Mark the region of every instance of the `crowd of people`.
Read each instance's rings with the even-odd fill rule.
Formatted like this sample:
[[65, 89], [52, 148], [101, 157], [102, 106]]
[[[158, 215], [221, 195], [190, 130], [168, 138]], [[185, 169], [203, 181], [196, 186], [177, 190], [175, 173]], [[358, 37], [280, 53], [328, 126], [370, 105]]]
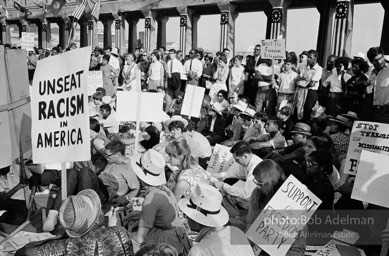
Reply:
[[[246, 255], [254, 255], [253, 244], [244, 234], [289, 175], [293, 175], [322, 201], [316, 215], [326, 218], [344, 210], [357, 210], [368, 215], [370, 210], [382, 207], [350, 199], [354, 178], [343, 173], [353, 123], [357, 120], [389, 123], [389, 65], [381, 47], [371, 47], [366, 54], [360, 52], [352, 58], [330, 55], [324, 69], [318, 63], [319, 53], [314, 50], [305, 51], [298, 55], [288, 51], [284, 60], [273, 61], [261, 58], [261, 46], [256, 44], [253, 55], [231, 57], [229, 48], [214, 54], [193, 48], [185, 57], [182, 51], [161, 47], [149, 53], [142, 48], [120, 55], [117, 48], [95, 48], [90, 58], [90, 71], [102, 71], [103, 85], [90, 97], [89, 108], [92, 158], [90, 162], [74, 163], [67, 169], [67, 198], [63, 203], [59, 195], [54, 201], [43, 226], [43, 231], [51, 232], [61, 225], [66, 231], [66, 235], [58, 239], [28, 246], [19, 251], [19, 255], [66, 255], [114, 255]], [[14, 165], [0, 169], [0, 209], [8, 211], [0, 217], [0, 222], [20, 224], [28, 217], [25, 199], [21, 189], [27, 187], [60, 185], [60, 167], [28, 165], [26, 179], [20, 179], [20, 166]], [[150, 92], [163, 94], [163, 109], [166, 115], [164, 122], [142, 122], [138, 135], [133, 122], [117, 122], [116, 117], [116, 91]], [[199, 118], [180, 115], [187, 84], [206, 88]], [[229, 147], [235, 162], [227, 171], [213, 174], [206, 171], [216, 143]], [[379, 241], [385, 224], [360, 226], [361, 246], [370, 255], [377, 255], [380, 246], [371, 246], [371, 241]], [[304, 255], [308, 237], [303, 234], [323, 227], [309, 226], [303, 228], [286, 255]], [[37, 62], [43, 55], [38, 51], [28, 54], [28, 67], [31, 80]], [[144, 198], [141, 211], [131, 210], [135, 198]], [[108, 213], [108, 221], [104, 220], [102, 206], [112, 205]], [[209, 94], [214, 85], [226, 87], [213, 95]], [[61, 52], [60, 48], [54, 47], [51, 56]], [[118, 213], [127, 209], [131, 212], [124, 217]], [[139, 136], [139, 145], [135, 145], [135, 136]]]

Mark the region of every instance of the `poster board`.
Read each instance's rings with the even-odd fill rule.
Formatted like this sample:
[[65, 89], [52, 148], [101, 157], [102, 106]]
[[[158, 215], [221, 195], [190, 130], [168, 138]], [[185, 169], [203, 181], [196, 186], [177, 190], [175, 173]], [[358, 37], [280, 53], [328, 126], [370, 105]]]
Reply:
[[230, 153], [230, 147], [225, 146], [218, 144], [216, 144], [214, 148], [206, 171], [210, 173], [210, 174], [214, 174], [227, 171], [234, 163], [235, 161], [233, 157], [232, 153]]
[[[166, 115], [163, 111], [163, 94], [157, 93], [141, 92], [140, 121], [151, 121], [160, 122], [164, 121]], [[138, 97], [138, 93], [134, 92], [122, 91], [118, 91], [117, 94], [117, 113], [116, 111], [118, 121], [136, 121], [137, 119]]]
[[360, 157], [362, 150], [388, 155], [389, 155], [389, 124], [378, 123], [372, 122], [356, 121], [354, 123], [350, 137], [350, 141], [347, 153], [344, 171], [345, 174], [356, 175], [358, 168]]
[[88, 76], [88, 96], [91, 96], [95, 93], [97, 88], [102, 87], [103, 87], [103, 82], [102, 71], [89, 71]]
[[285, 59], [285, 52], [286, 54], [285, 47], [285, 39], [267, 39], [261, 41], [261, 58], [266, 59]]
[[305, 186], [291, 174], [264, 208], [246, 233], [247, 237], [270, 255], [277, 255], [281, 256], [286, 254], [298, 235], [298, 232], [303, 229], [322, 201]]
[[84, 47], [63, 53], [63, 54], [44, 59], [38, 62], [31, 90], [32, 140], [33, 159], [34, 163], [63, 163], [67, 161], [86, 161], [90, 160], [90, 138], [89, 115], [89, 108], [87, 91], [89, 62], [91, 47]]
[[205, 91], [205, 88], [197, 86], [189, 85], [189, 83], [186, 87], [186, 89], [182, 107], [181, 110], [181, 115], [187, 115], [187, 116], [199, 118]]
[[389, 162], [389, 156], [382, 154], [362, 150], [360, 157], [357, 174], [355, 180], [351, 197], [352, 198], [357, 200], [374, 204], [389, 208], [389, 201], [384, 195], [389, 195], [389, 168], [388, 170]]
[[35, 33], [23, 32], [22, 33], [21, 44], [21, 48], [26, 50], [27, 51], [34, 51], [34, 43]]

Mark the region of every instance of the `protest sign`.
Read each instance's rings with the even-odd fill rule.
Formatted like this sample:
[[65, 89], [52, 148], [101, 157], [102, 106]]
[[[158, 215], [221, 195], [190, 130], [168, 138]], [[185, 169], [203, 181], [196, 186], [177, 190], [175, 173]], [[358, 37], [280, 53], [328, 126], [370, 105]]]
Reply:
[[213, 101], [214, 100], [217, 98], [217, 92], [218, 94], [219, 90], [223, 90], [227, 91], [227, 87], [226, 84], [220, 84], [214, 83], [216, 84], [212, 84], [210, 88], [209, 95]]
[[389, 133], [387, 132], [389, 129], [389, 124], [377, 123], [372, 122], [356, 121], [354, 123], [351, 135], [345, 164], [344, 173], [347, 174], [356, 175], [361, 152], [363, 150], [374, 152], [382, 154], [389, 155]]
[[351, 197], [354, 199], [386, 207], [389, 208], [389, 200], [385, 197], [381, 195], [389, 195], [389, 172], [388, 168], [389, 164], [389, 156], [368, 151], [362, 150], [360, 157], [357, 174], [355, 180]]
[[266, 59], [285, 59], [285, 40], [283, 39], [269, 39], [265, 40], [261, 40], [261, 58]]
[[26, 49], [26, 51], [34, 51], [34, 41], [35, 35], [34, 33], [22, 32], [21, 44], [21, 48], [24, 49]]
[[299, 231], [301, 231], [307, 223], [322, 201], [291, 174], [264, 208], [246, 233], [247, 237], [270, 255], [285, 255], [297, 237]]
[[191, 85], [187, 84], [186, 89], [182, 107], [181, 110], [181, 115], [186, 115], [190, 117], [195, 117], [199, 118], [200, 116], [200, 112], [202, 104], [205, 91], [205, 88]]
[[[165, 114], [163, 111], [163, 95], [159, 93], [155, 93], [141, 92], [140, 107], [140, 117], [139, 121], [150, 121], [161, 122], [165, 119]], [[117, 91], [117, 121], [137, 121], [138, 97], [139, 93], [135, 92], [121, 91]]]
[[212, 155], [208, 164], [207, 171], [212, 174], [214, 174], [227, 171], [234, 163], [234, 159], [232, 153], [230, 153], [230, 147], [228, 147], [218, 144], [216, 144], [213, 151]]
[[85, 47], [63, 53], [63, 54], [43, 59], [38, 62], [31, 90], [32, 135], [33, 163], [62, 163], [68, 161], [86, 161], [90, 160], [90, 143], [89, 110], [87, 91], [89, 62], [91, 47]]
[[97, 88], [102, 87], [103, 87], [103, 82], [102, 71], [89, 71], [88, 76], [88, 96], [91, 96], [95, 93]]

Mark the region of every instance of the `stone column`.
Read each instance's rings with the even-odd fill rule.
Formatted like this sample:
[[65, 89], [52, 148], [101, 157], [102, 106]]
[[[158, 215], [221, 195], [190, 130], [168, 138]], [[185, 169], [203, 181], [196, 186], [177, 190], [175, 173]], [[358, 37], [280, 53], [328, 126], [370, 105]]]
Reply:
[[126, 51], [125, 42], [125, 21], [126, 23], [125, 17], [116, 13], [117, 14], [113, 14], [115, 21], [115, 47], [118, 47], [120, 52], [120, 54], [122, 54]]
[[229, 4], [225, 4], [218, 4], [218, 6], [221, 12], [220, 21], [221, 29], [220, 46], [220, 50], [221, 52], [224, 48], [228, 48], [232, 52], [232, 56], [236, 55], [235, 54], [235, 21], [239, 14], [235, 13], [235, 8]]
[[354, 7], [354, 0], [338, 0], [336, 4], [335, 20], [332, 28], [332, 32], [333, 37], [331, 43], [331, 53], [337, 56], [348, 56], [348, 57], [352, 56], [351, 50], [352, 42], [353, 19]]
[[88, 21], [86, 19], [82, 18], [78, 21], [80, 26], [80, 47], [88, 46]]
[[1, 18], [3, 19], [0, 19], [1, 29], [1, 42], [4, 44], [9, 43], [11, 42], [11, 38], [10, 34], [9, 25], [7, 23], [5, 18]]
[[158, 25], [157, 36], [157, 46], [158, 48], [162, 46], [166, 47], [166, 26], [167, 22], [169, 19], [169, 17], [165, 16], [161, 16], [163, 17], [158, 17], [157, 21]]
[[139, 21], [139, 19], [127, 18], [128, 26], [129, 26], [128, 30], [128, 51], [129, 53], [133, 53], [134, 52], [136, 47], [137, 47], [137, 41], [138, 37], [137, 32], [137, 25]]
[[63, 17], [65, 18], [60, 18], [57, 23], [59, 28], [59, 43], [64, 49], [68, 46], [69, 34], [71, 26], [71, 23], [69, 18], [67, 17]]
[[109, 17], [107, 17], [102, 20], [102, 22], [104, 27], [104, 31], [103, 42], [104, 47], [107, 46], [112, 46], [112, 30], [111, 32], [112, 25], [114, 21], [114, 19]]
[[46, 18], [42, 18], [38, 24], [37, 23], [38, 29], [38, 43], [39, 47], [43, 48], [43, 49], [55, 47], [53, 45], [49, 45], [51, 40], [51, 27], [49, 22], [48, 22]]
[[267, 11], [267, 15], [271, 14], [270, 15], [270, 18], [268, 15], [267, 34], [266, 32], [267, 38], [268, 39], [286, 39], [287, 17], [287, 10], [291, 2], [290, 0], [286, 1], [276, 0], [268, 0], [271, 5], [272, 8], [271, 13]]
[[335, 10], [335, 4], [331, 4], [328, 0], [315, 0], [316, 6], [320, 14], [320, 18], [318, 35], [317, 46], [316, 48], [319, 53], [319, 62], [322, 66], [326, 66], [326, 60], [329, 55], [331, 55], [331, 45], [332, 31], [333, 21], [332, 17], [334, 16]]
[[144, 46], [146, 51], [151, 51], [157, 48], [157, 31], [156, 16], [156, 12], [149, 10], [151, 9], [147, 9], [142, 11], [143, 14], [145, 18], [145, 39]]
[[98, 47], [98, 36], [97, 21], [94, 17], [90, 17], [87, 22], [88, 24], [88, 45], [92, 46], [93, 50], [97, 45]]
[[382, 32], [381, 37], [381, 46], [384, 50], [385, 54], [388, 54], [389, 52], [389, 32], [388, 34], [389, 28], [389, 2], [386, 0], [381, 0], [381, 4], [382, 4], [385, 10], [384, 17]]
[[19, 36], [21, 39], [22, 35], [22, 32], [30, 32], [30, 21], [28, 21], [28, 20], [24, 18], [20, 18], [19, 21], [18, 25], [19, 29]]

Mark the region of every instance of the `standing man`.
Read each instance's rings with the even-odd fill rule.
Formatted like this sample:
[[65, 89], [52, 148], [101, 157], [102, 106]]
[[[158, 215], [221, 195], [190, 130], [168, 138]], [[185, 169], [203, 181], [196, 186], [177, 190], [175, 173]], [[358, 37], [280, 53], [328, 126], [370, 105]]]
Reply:
[[385, 60], [383, 48], [379, 47], [373, 47], [368, 50], [367, 55], [369, 61], [373, 64], [374, 68], [369, 78], [368, 83], [367, 92], [368, 94], [373, 93], [374, 97], [373, 99], [374, 115], [375, 113], [374, 120], [376, 122], [389, 123], [389, 65]]
[[318, 100], [318, 93], [319, 83], [322, 76], [322, 72], [323, 70], [321, 66], [317, 62], [318, 56], [318, 52], [315, 50], [311, 50], [308, 52], [307, 67], [303, 71], [299, 78], [297, 78], [296, 82], [297, 86], [308, 89], [308, 94], [307, 92], [306, 100], [304, 105], [304, 109], [303, 120], [308, 121], [310, 120], [312, 109]]
[[[118, 51], [115, 47], [113, 52], [111, 46], [106, 46], [104, 49], [104, 53], [110, 56], [109, 63], [108, 63], [116, 72], [116, 74], [119, 74], [120, 70], [120, 63], [118, 57]], [[113, 79], [112, 77], [112, 81], [114, 85], [114, 86], [118, 86], [118, 77], [114, 77]], [[111, 75], [115, 75], [114, 71], [113, 73], [112, 71]]]
[[255, 68], [261, 64], [266, 62], [261, 58], [261, 45], [259, 45], [259, 44], [255, 46], [254, 51], [254, 56], [250, 56], [246, 64], [245, 70], [246, 74], [245, 83], [245, 87], [244, 85], [245, 90], [244, 94], [249, 98], [251, 103], [254, 103], [257, 94], [258, 84], [258, 79], [255, 78]]
[[194, 85], [198, 86], [199, 80], [202, 74], [203, 68], [201, 61], [196, 58], [197, 51], [196, 49], [192, 49], [189, 54], [190, 54], [190, 59], [185, 62], [184, 67], [184, 71], [187, 77], [187, 84]]
[[183, 72], [183, 67], [181, 63], [176, 57], [176, 53], [177, 53], [175, 49], [170, 49], [169, 51], [170, 59], [167, 63], [167, 77], [168, 75], [167, 84], [167, 93], [168, 93], [170, 97], [175, 98], [177, 97], [179, 92], [180, 92], [181, 86], [181, 74], [185, 72]]

